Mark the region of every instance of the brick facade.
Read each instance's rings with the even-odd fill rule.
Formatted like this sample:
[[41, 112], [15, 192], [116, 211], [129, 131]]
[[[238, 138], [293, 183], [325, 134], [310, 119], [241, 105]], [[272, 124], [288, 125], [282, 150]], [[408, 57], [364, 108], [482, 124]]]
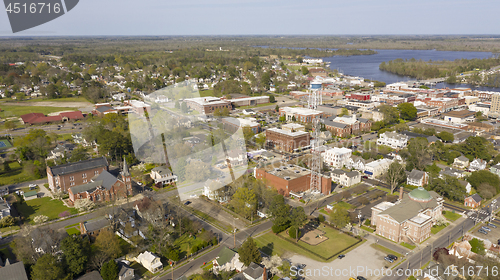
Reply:
[[266, 129], [266, 144], [280, 150], [288, 152], [293, 152], [293, 150], [302, 147], [310, 145], [310, 138], [309, 133], [305, 132], [293, 132], [291, 133], [281, 129]]
[[58, 191], [67, 192], [71, 187], [88, 183], [94, 177], [100, 174], [104, 171], [108, 171], [108, 163], [106, 158], [102, 157], [98, 158], [51, 167], [47, 167], [47, 176], [50, 190], [57, 192]]

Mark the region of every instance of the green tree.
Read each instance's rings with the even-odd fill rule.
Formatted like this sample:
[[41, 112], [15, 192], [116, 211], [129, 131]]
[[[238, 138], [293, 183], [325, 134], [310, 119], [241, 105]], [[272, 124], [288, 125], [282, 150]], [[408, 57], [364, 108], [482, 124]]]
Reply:
[[483, 241], [480, 240], [476, 238], [473, 238], [473, 239], [469, 241], [469, 245], [470, 244], [472, 248], [471, 249], [472, 252], [477, 254], [484, 255], [485, 253], [485, 249]]
[[306, 66], [302, 66], [301, 71], [303, 75], [308, 75], [309, 73], [309, 71], [307, 67]]
[[400, 117], [405, 120], [415, 120], [417, 116], [417, 110], [413, 104], [411, 103], [402, 103], [397, 106], [397, 108], [400, 113]]
[[63, 259], [66, 266], [68, 272], [72, 273], [74, 276], [81, 274], [84, 270], [88, 261], [88, 257], [90, 250], [88, 239], [85, 240], [78, 236], [70, 235], [63, 239], [61, 243], [60, 247], [63, 253]]
[[478, 170], [480, 171], [475, 171], [470, 174], [467, 178], [466, 180], [477, 190], [479, 186], [484, 183], [488, 184], [488, 185], [496, 187], [497, 193], [500, 189], [500, 179], [497, 175], [492, 173], [487, 170]]
[[60, 280], [65, 278], [65, 274], [62, 266], [60, 262], [58, 262], [57, 258], [51, 254], [49, 253], [43, 255], [38, 259], [36, 263], [32, 268], [31, 278], [34, 280]]
[[350, 215], [348, 211], [344, 208], [336, 204], [330, 212], [329, 217], [330, 215], [330, 220], [337, 228], [341, 228], [345, 227], [349, 222], [350, 224]]
[[242, 244], [238, 251], [239, 256], [239, 260], [246, 266], [250, 265], [251, 261], [252, 262], [259, 264], [262, 260], [261, 254], [257, 247], [256, 243], [255, 242], [252, 237], [248, 237], [246, 241]]
[[385, 125], [386, 124], [390, 124], [397, 123], [399, 119], [399, 112], [397, 108], [389, 105], [382, 105], [378, 107], [378, 109], [383, 115]]
[[83, 147], [78, 147], [72, 151], [71, 156], [69, 159], [69, 162], [77, 162], [79, 161], [88, 159], [89, 155], [87, 153], [86, 149]]
[[181, 109], [180, 107], [182, 113], [188, 113], [188, 108], [185, 102], [182, 102], [181, 107]]
[[99, 250], [104, 253], [108, 256], [108, 258], [114, 259], [120, 256], [121, 254], [121, 249], [118, 237], [111, 231], [109, 230], [103, 230], [97, 235], [96, 240], [94, 244], [97, 248]]
[[297, 232], [296, 237], [297, 235], [297, 240], [300, 236], [298, 233], [300, 227], [304, 226], [307, 221], [307, 215], [306, 215], [304, 210], [303, 207], [297, 207], [292, 209], [290, 217], [291, 217], [291, 221], [292, 227], [294, 227]]
[[261, 133], [256, 136], [255, 141], [259, 147], [264, 147], [265, 141], [266, 141], [266, 137], [265, 134]]
[[419, 137], [408, 140], [408, 144], [407, 149], [402, 152], [402, 156], [406, 157], [407, 161], [406, 170], [410, 171], [414, 168], [419, 170], [423, 170], [427, 164], [429, 164], [431, 159], [431, 155], [430, 150], [428, 146], [428, 140], [422, 137]]
[[118, 279], [118, 266], [114, 260], [107, 261], [109, 262], [104, 263], [101, 269], [100, 273], [103, 280], [114, 280]]
[[252, 139], [255, 134], [252, 129], [252, 128], [248, 126], [244, 126], [243, 129], [243, 136], [247, 145], [250, 144], [250, 140]]
[[290, 206], [284, 202], [284, 197], [280, 195], [273, 196], [273, 200], [270, 204], [269, 209], [273, 223], [272, 229], [274, 233], [278, 233], [283, 231], [290, 226]]
[[446, 131], [442, 131], [436, 136], [440, 139], [445, 142], [450, 143], [454, 141], [454, 135], [451, 133]]
[[272, 94], [270, 94], [269, 97], [269, 101], [270, 103], [274, 103], [276, 100], [275, 101], [275, 96]]
[[237, 189], [232, 198], [231, 203], [237, 212], [247, 218], [250, 218], [253, 212], [255, 212], [257, 204], [257, 200], [255, 192], [253, 190], [246, 187], [241, 187]]
[[396, 187], [404, 181], [406, 177], [403, 166], [397, 161], [396, 160], [392, 162], [387, 170], [386, 174], [384, 176], [384, 181], [390, 186], [391, 194], [395, 191]]
[[343, 108], [342, 107], [341, 112], [339, 115], [340, 117], [348, 115], [349, 113], [347, 108]]
[[429, 189], [434, 191], [439, 194], [451, 200], [456, 201], [463, 202], [466, 195], [466, 190], [464, 185], [460, 184], [457, 178], [445, 175], [443, 179], [439, 178], [435, 178], [429, 185]]
[[5, 121], [4, 126], [6, 129], [11, 130], [15, 129], [17, 127], [16, 122], [9, 120], [10, 121]]
[[409, 126], [405, 123], [399, 123], [394, 126], [395, 131], [399, 133], [404, 131], [408, 131], [409, 130]]

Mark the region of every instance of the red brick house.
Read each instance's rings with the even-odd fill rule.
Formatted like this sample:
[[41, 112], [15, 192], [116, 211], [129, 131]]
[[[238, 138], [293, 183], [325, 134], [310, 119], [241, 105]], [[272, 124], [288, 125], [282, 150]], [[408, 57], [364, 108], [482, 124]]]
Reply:
[[55, 116], [46, 116], [42, 113], [31, 113], [20, 116], [24, 124], [30, 124], [28, 125], [39, 124], [58, 122], [62, 122], [72, 120], [79, 120], [84, 119], [84, 117], [81, 111], [74, 111], [72, 112], [65, 112]]
[[465, 198], [464, 203], [464, 205], [468, 207], [475, 208], [479, 207], [481, 204], [482, 199], [477, 193]]
[[69, 188], [90, 182], [90, 179], [98, 175], [104, 171], [108, 171], [108, 163], [105, 157], [101, 157], [83, 161], [75, 162], [51, 167], [47, 166], [47, 175], [49, 187], [53, 192], [58, 191], [67, 192]]
[[105, 170], [91, 179], [89, 183], [69, 188], [68, 192], [70, 201], [74, 203], [78, 199], [90, 199], [91, 201], [98, 202], [109, 201], [122, 198], [126, 198], [128, 195], [132, 195], [132, 191], [131, 178], [126, 161], [124, 160], [123, 170], [120, 174], [120, 180], [107, 171]]

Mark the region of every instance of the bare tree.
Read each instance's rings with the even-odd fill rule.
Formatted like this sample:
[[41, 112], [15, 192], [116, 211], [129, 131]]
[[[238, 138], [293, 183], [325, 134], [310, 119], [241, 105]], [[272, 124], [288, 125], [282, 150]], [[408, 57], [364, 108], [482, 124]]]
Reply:
[[393, 161], [389, 167], [384, 177], [384, 181], [390, 186], [391, 194], [392, 194], [398, 185], [404, 180], [405, 176], [404, 168], [403, 167], [399, 162], [395, 161]]

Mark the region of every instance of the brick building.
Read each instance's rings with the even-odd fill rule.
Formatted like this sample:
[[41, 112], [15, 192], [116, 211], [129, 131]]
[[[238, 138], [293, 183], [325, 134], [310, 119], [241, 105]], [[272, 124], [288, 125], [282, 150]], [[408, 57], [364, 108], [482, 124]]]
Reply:
[[[276, 188], [279, 193], [285, 196], [289, 196], [290, 192], [297, 193], [309, 190], [310, 186], [310, 170], [305, 168], [290, 164], [291, 165], [285, 165], [275, 168], [273, 163], [268, 165], [255, 168], [254, 173], [255, 178], [260, 179], [265, 179], [269, 186]], [[331, 179], [329, 176], [321, 175], [320, 177], [321, 193], [327, 195], [331, 193]]]
[[212, 113], [217, 109], [221, 110], [225, 108], [231, 110], [232, 106], [231, 102], [226, 100], [222, 100], [216, 97], [197, 97], [195, 98], [184, 99], [184, 101], [189, 108], [198, 112], [201, 114], [208, 114]]
[[132, 195], [132, 189], [131, 178], [127, 163], [124, 159], [122, 171], [120, 174], [120, 179], [112, 175], [112, 174], [105, 170], [91, 179], [89, 183], [84, 184], [72, 187], [68, 189], [69, 198], [72, 203], [79, 199], [89, 199], [95, 202], [101, 202], [110, 201], [122, 198], [126, 198], [128, 195]]
[[105, 157], [102, 157], [76, 162], [51, 167], [47, 166], [47, 176], [50, 189], [55, 192], [58, 191], [67, 192], [71, 187], [88, 183], [90, 179], [104, 171], [108, 171], [108, 163]]
[[346, 137], [352, 134], [358, 134], [363, 132], [367, 132], [371, 131], [371, 127], [372, 123], [371, 120], [362, 118], [357, 119], [356, 115], [352, 114], [354, 115], [326, 119], [324, 120], [325, 128], [329, 131], [334, 135], [338, 137]]
[[294, 121], [294, 117], [297, 122], [307, 123], [311, 122], [315, 118], [322, 117], [323, 113], [320, 111], [306, 108], [296, 107], [281, 107], [283, 108], [279, 108], [279, 113], [280, 117], [285, 115], [286, 120], [289, 121]]
[[346, 98], [351, 100], [368, 101], [370, 100], [371, 96], [370, 94], [356, 93], [351, 93], [350, 95], [346, 95]]
[[323, 77], [327, 77], [328, 75], [325, 69], [318, 67], [310, 67], [312, 68], [308, 68], [309, 72], [309, 75], [314, 77], [318, 76]]
[[423, 187], [419, 187], [404, 195], [403, 189], [400, 190], [400, 199], [395, 203], [387, 202], [383, 202], [372, 207], [372, 211], [371, 224], [376, 226], [376, 234], [380, 235], [398, 243], [402, 241], [412, 244], [422, 242], [430, 236], [432, 227], [435, 223], [437, 218], [442, 216], [443, 206], [443, 198], [433, 191], [426, 191]]
[[290, 132], [286, 130], [275, 128], [271, 128], [266, 130], [266, 146], [274, 147], [276, 149], [288, 152], [292, 152], [296, 149], [301, 147], [310, 146], [310, 138], [309, 133], [302, 131]]

